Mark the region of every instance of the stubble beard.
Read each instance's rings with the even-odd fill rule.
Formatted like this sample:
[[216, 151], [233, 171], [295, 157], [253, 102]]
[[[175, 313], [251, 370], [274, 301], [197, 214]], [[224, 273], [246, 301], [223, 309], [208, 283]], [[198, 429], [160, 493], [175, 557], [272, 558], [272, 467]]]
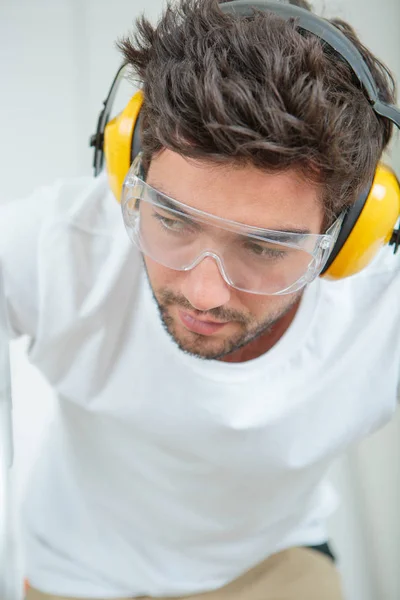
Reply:
[[[275, 324], [285, 316], [299, 300], [299, 295], [293, 296], [289, 304], [282, 307], [273, 314], [260, 321], [250, 316], [222, 307], [215, 308], [204, 312], [196, 311], [184, 297], [175, 294], [164, 288], [156, 293], [152, 290], [153, 296], [158, 308], [162, 324], [164, 328], [178, 347], [185, 353], [207, 360], [219, 360], [253, 342], [258, 338], [272, 330]], [[233, 321], [240, 325], [239, 331], [234, 335], [222, 340], [217, 340], [207, 336], [188, 331], [187, 334], [179, 335], [175, 319], [171, 316], [169, 309], [173, 306], [177, 306], [203, 318], [208, 315], [212, 318], [221, 320]]]

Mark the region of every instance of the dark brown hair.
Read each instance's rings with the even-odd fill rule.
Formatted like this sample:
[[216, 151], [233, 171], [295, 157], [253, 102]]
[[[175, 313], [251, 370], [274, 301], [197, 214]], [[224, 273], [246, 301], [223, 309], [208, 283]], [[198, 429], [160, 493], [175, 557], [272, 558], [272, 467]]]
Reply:
[[[270, 12], [255, 11], [250, 18], [222, 12], [216, 0], [180, 0], [175, 4], [169, 3], [156, 27], [142, 16], [136, 21], [136, 32], [117, 43], [123, 55], [143, 83], [144, 101], [142, 112], [142, 144], [144, 165], [147, 169], [152, 156], [165, 147], [188, 157], [219, 163], [251, 164], [267, 172], [296, 168], [307, 178], [322, 184], [323, 199], [328, 220], [353, 203], [360, 192], [371, 183], [376, 165], [391, 136], [392, 128], [388, 121], [376, 115], [348, 65], [334, 52], [313, 35], [297, 31], [295, 22], [284, 20]], [[388, 69], [362, 45], [352, 28], [346, 22], [336, 19], [331, 21], [357, 46], [371, 70], [380, 91], [381, 99], [392, 104], [395, 100], [395, 85]], [[291, 0], [293, 4], [309, 9], [308, 3], [303, 0]]]

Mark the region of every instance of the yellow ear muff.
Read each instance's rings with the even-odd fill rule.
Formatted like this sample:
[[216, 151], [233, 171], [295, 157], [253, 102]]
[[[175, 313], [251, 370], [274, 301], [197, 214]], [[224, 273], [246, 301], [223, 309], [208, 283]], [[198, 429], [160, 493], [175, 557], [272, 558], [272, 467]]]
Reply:
[[359, 272], [369, 264], [382, 246], [388, 244], [391, 239], [397, 221], [400, 215], [400, 185], [394, 174], [390, 168], [380, 163], [377, 168], [370, 192], [362, 210], [354, 226], [335, 257], [322, 276], [328, 279], [333, 280], [344, 278]]
[[107, 123], [104, 132], [104, 151], [109, 182], [110, 187], [114, 194], [118, 202], [120, 202], [123, 182], [128, 172], [132, 162], [132, 141], [135, 128], [143, 101], [143, 94], [139, 90], [130, 100], [122, 112], [113, 119]]

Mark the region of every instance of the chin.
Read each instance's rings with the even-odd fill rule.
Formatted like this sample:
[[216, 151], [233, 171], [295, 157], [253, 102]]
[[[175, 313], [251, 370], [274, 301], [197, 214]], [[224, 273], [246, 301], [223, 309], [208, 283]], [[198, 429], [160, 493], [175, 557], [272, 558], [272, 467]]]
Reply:
[[231, 354], [244, 346], [254, 339], [255, 333], [241, 330], [235, 334], [228, 335], [223, 338], [215, 336], [206, 336], [189, 331], [185, 328], [180, 323], [170, 316], [163, 315], [162, 320], [164, 327], [180, 350], [188, 354], [207, 360], [216, 360], [221, 359]]
[[180, 350], [188, 354], [201, 358], [210, 360], [219, 358], [227, 354], [230, 350], [232, 343], [230, 340], [218, 339], [188, 331], [184, 327], [174, 323], [164, 321], [164, 325], [167, 331]]

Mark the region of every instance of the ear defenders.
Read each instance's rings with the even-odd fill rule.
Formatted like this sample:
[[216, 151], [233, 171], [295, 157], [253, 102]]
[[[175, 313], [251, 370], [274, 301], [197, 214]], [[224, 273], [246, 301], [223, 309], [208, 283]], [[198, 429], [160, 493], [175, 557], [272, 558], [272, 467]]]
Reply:
[[[383, 164], [379, 163], [369, 190], [362, 194], [346, 213], [339, 236], [321, 276], [333, 280], [341, 279], [359, 272], [370, 263], [382, 246], [389, 244], [394, 246], [395, 254], [400, 244], [400, 228], [396, 229], [400, 214], [400, 184], [392, 170]], [[110, 187], [119, 202], [124, 180], [134, 159], [140, 151], [140, 113], [144, 96], [140, 90], [132, 97], [122, 112], [110, 121], [109, 118], [117, 89], [127, 67], [124, 63], [120, 68], [113, 82], [98, 119], [96, 133], [90, 138], [90, 146], [95, 148], [93, 166], [96, 177], [100, 172], [105, 158]], [[368, 67], [359, 51], [343, 33], [329, 22], [304, 9], [288, 4], [256, 0], [250, 1], [234, 0], [220, 5], [222, 11], [247, 16], [251, 15], [253, 9], [270, 11], [287, 20], [294, 19], [299, 30], [310, 32], [336, 51], [351, 68], [376, 114], [391, 121], [400, 130], [400, 110], [394, 106], [382, 102], [379, 97], [379, 90]]]

